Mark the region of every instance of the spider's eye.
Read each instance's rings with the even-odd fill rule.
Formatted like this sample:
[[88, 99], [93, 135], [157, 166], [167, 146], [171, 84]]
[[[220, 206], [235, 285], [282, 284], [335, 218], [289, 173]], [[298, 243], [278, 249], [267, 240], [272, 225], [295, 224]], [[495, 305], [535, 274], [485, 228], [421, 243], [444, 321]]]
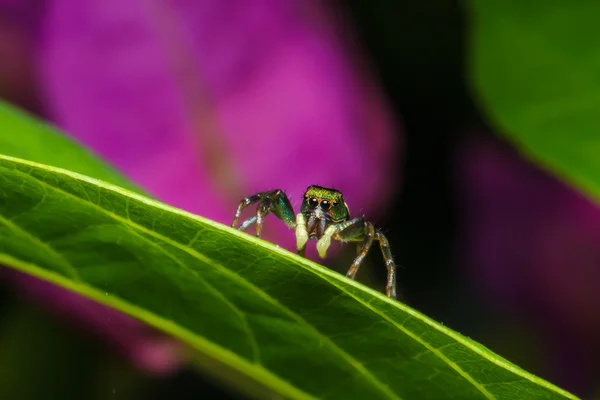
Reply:
[[321, 203], [321, 209], [326, 210], [328, 210], [330, 208], [331, 204], [329, 201], [325, 200], [324, 199]]
[[310, 206], [314, 207], [318, 206], [318, 202], [319, 203], [317, 199], [315, 198], [310, 198], [309, 203]]
[[333, 201], [332, 205], [335, 207], [335, 206], [339, 205], [339, 202], [337, 201]]

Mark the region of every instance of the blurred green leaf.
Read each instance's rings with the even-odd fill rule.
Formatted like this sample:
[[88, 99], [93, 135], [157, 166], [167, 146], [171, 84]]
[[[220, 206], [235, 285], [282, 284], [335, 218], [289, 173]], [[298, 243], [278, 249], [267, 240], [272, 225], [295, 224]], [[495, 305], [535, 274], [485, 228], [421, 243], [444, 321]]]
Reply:
[[[469, 399], [545, 399], [576, 398], [568, 393], [524, 371], [479, 345], [408, 307], [324, 267], [250, 235], [160, 203], [121, 188], [67, 170], [8, 156], [0, 156], [0, 262], [64, 287], [133, 316], [181, 340], [197, 351], [190, 356], [210, 373], [231, 384], [262, 398], [426, 399], [452, 398]], [[50, 151], [67, 143], [55, 133], [38, 137], [46, 144], [37, 151]], [[24, 138], [40, 127], [21, 114], [18, 137]], [[99, 173], [105, 170], [97, 158], [89, 157], [77, 168]], [[81, 158], [71, 157], [71, 162], [80, 163]], [[7, 132], [3, 126], [0, 118], [0, 132]]]
[[470, 62], [475, 88], [485, 112], [500, 131], [514, 141], [523, 152], [600, 201], [600, 34], [598, 22], [600, 2], [588, 0], [573, 2], [533, 1], [494, 1], [472, 0], [468, 3], [471, 24], [470, 45]]
[[62, 168], [111, 183], [138, 193], [143, 192], [116, 170], [92, 152], [79, 144], [74, 140], [64, 135], [48, 123], [40, 121], [27, 113], [4, 102], [0, 98], [0, 154], [11, 156], [57, 167]]

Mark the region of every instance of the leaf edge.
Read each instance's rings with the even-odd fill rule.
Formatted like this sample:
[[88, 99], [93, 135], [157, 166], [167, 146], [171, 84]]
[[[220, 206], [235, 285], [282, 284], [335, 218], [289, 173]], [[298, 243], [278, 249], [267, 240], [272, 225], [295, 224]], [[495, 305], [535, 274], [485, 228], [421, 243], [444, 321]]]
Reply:
[[[341, 289], [334, 281], [351, 286], [379, 299], [420, 320], [432, 328], [461, 344], [490, 362], [540, 386], [557, 393], [568, 399], [579, 400], [576, 396], [549, 382], [528, 372], [498, 355], [483, 345], [435, 321], [429, 317], [399, 301], [390, 298], [381, 293], [326, 267], [309, 260], [276, 245], [202, 216], [185, 211], [124, 188], [103, 181], [61, 168], [0, 154], [0, 158], [7, 161], [42, 169], [67, 176], [74, 179], [83, 181], [137, 200], [150, 206], [188, 218], [192, 219], [260, 246], [302, 265], [307, 270], [320, 277], [326, 276], [334, 279], [325, 281]], [[31, 274], [91, 298], [99, 302], [138, 318], [124, 310], [105, 302], [107, 296], [102, 294], [98, 295], [88, 296], [80, 292], [69, 284], [69, 280], [59, 275], [55, 278], [42, 276], [35, 273]], [[54, 275], [39, 267], [14, 259], [14, 261], [39, 269], [47, 275]], [[155, 316], [157, 320], [168, 321], [141, 308], [137, 308], [144, 313]], [[315, 399], [309, 395], [296, 389], [299, 392], [308, 397], [293, 397], [300, 399]], [[364, 302], [348, 293], [348, 295], [354, 297], [356, 301], [366, 307]], [[232, 356], [247, 364], [251, 364], [232, 353]], [[179, 327], [182, 332], [188, 332], [193, 336], [200, 337], [183, 328]], [[173, 334], [176, 337], [184, 339], [186, 335]], [[162, 330], [151, 321], [142, 320]], [[281, 381], [295, 389], [292, 385], [277, 377]], [[56, 281], [66, 280], [66, 285]], [[4, 262], [1, 252], [0, 262]], [[92, 292], [97, 289], [88, 287]], [[120, 299], [125, 305], [129, 303]], [[214, 346], [213, 342], [206, 341], [210, 344]], [[12, 267], [21, 270], [18, 266]], [[135, 304], [130, 306], [136, 308]]]

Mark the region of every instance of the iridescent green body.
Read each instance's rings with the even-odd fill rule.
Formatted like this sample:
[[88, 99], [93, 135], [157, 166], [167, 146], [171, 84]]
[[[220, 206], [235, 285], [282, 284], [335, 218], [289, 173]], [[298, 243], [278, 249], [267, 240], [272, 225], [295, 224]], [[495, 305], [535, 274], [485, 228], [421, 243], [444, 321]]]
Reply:
[[386, 293], [389, 297], [396, 298], [396, 283], [395, 264], [391, 255], [388, 241], [382, 233], [374, 228], [373, 224], [367, 221], [362, 217], [350, 218], [350, 212], [341, 192], [334, 189], [314, 185], [307, 188], [304, 194], [300, 212], [295, 215], [289, 199], [283, 191], [279, 189], [258, 193], [242, 200], [237, 209], [231, 227], [236, 227], [243, 209], [251, 204], [258, 203], [256, 214], [246, 220], [239, 226], [239, 230], [244, 230], [256, 222], [256, 236], [260, 238], [264, 217], [269, 213], [273, 213], [290, 228], [295, 230], [298, 253], [304, 257], [307, 240], [318, 240], [317, 249], [320, 256], [324, 259], [332, 239], [344, 242], [355, 242], [359, 243], [358, 254], [346, 275], [354, 279], [362, 262], [374, 241], [378, 241], [388, 270]]
[[[317, 205], [329, 212], [331, 220], [334, 222], [340, 222], [348, 219], [350, 215], [348, 207], [343, 198], [342, 193], [336, 190], [313, 185], [309, 187], [304, 194], [300, 212], [305, 213], [311, 213]], [[314, 199], [315, 203], [311, 205], [310, 203], [311, 199]]]

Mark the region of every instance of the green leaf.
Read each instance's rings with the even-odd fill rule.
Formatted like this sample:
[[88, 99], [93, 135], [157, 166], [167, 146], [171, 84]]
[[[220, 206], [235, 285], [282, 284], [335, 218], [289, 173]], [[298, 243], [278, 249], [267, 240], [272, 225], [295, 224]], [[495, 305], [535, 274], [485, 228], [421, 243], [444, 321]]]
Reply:
[[540, 0], [520, 1], [513, 0], [501, 1], [470, 0], [469, 5], [471, 29], [470, 42], [471, 66], [475, 87], [484, 110], [499, 130], [513, 140], [522, 151], [596, 199], [600, 200], [600, 49], [600, 30], [598, 26], [600, 2], [588, 0], [569, 2], [544, 1]]
[[27, 113], [12, 106], [0, 100], [0, 154], [2, 154], [62, 168], [111, 183], [138, 193], [143, 192], [117, 171], [87, 149], [61, 133], [49, 124], [35, 119]]
[[509, 363], [480, 345], [437, 323], [408, 307], [343, 276], [262, 240], [103, 182], [62, 169], [6, 156], [0, 156], [0, 262], [70, 289], [129, 314], [182, 340], [205, 357], [228, 368], [210, 368], [213, 373], [235, 373], [287, 398], [426, 399], [452, 398], [469, 399], [494, 399], [511, 398], [530, 399], [575, 398], [569, 394]]
[[[205, 370], [232, 385], [261, 398], [428, 399], [450, 398], [467, 399], [555, 399], [576, 397], [524, 371], [476, 343], [408, 307], [343, 276], [267, 242], [112, 185], [106, 181], [137, 191], [133, 185], [94, 155], [75, 144], [50, 127], [0, 102], [0, 155], [0, 196], [0, 262], [54, 283], [127, 313], [181, 340], [196, 351], [189, 355]], [[73, 172], [83, 173], [104, 180], [100, 181]]]

